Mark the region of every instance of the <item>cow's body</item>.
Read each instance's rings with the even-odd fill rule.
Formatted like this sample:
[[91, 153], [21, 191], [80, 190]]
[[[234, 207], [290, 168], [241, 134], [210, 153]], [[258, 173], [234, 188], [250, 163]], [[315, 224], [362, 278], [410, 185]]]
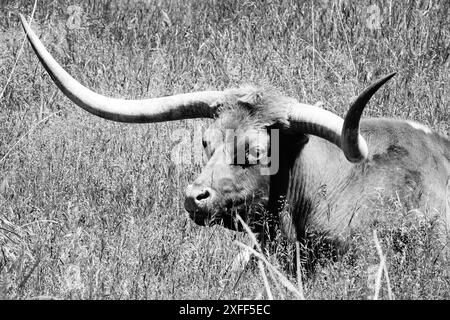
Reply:
[[400, 201], [406, 212], [417, 217], [436, 218], [446, 221], [446, 188], [447, 180], [450, 176], [450, 141], [441, 135], [416, 128], [405, 120], [369, 119], [361, 122], [361, 132], [367, 141], [370, 152], [366, 160], [357, 164], [348, 163], [340, 149], [322, 139], [311, 136], [306, 144], [295, 145], [292, 141], [285, 143], [280, 171], [271, 183], [273, 199], [286, 198], [286, 209], [279, 205], [275, 206], [280, 218], [280, 225], [286, 235], [293, 240], [302, 240], [309, 234], [319, 234], [336, 243], [344, 243], [351, 231], [372, 226], [374, 221], [385, 219], [376, 208], [386, 200], [393, 199]]

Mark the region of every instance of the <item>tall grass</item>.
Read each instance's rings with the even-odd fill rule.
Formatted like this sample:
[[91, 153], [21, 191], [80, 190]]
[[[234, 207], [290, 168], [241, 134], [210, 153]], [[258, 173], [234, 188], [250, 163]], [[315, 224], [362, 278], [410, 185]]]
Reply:
[[[184, 188], [202, 169], [196, 162], [179, 168], [171, 160], [172, 149], [179, 141], [172, 140], [172, 131], [181, 127], [191, 131], [209, 121], [196, 120], [144, 125], [119, 124], [96, 118], [77, 108], [59, 92], [26, 44], [10, 82], [0, 100], [0, 158], [8, 153], [0, 165], [0, 298], [26, 299], [37, 298], [129, 299], [181, 299], [254, 298], [265, 289], [257, 268], [247, 268], [237, 280], [232, 271], [233, 260], [240, 250], [235, 241], [251, 244], [247, 236], [218, 227], [202, 228], [193, 224], [185, 214], [183, 206]], [[75, 2], [62, 0], [40, 0], [38, 4], [33, 25], [50, 52], [76, 79], [97, 92], [118, 97], [142, 98], [196, 90], [219, 89], [250, 83], [275, 87], [304, 102], [324, 101], [324, 107], [343, 116], [353, 96], [374, 79], [393, 71], [399, 72], [387, 88], [376, 94], [364, 116], [405, 118], [421, 122], [444, 134], [449, 134], [450, 62], [450, 3], [446, 1], [205, 1], [149, 1], [105, 0], [76, 2], [83, 10], [80, 28], [68, 27], [68, 7]], [[400, 229], [387, 223], [376, 225], [394, 296], [398, 299], [450, 299], [449, 266], [435, 257], [439, 254], [430, 249], [430, 222], [425, 221], [418, 226], [405, 224]], [[350, 252], [337, 262], [325, 264], [303, 283], [307, 299], [357, 299], [374, 298], [373, 271], [380, 261], [372, 236], [355, 235]], [[0, 10], [0, 88], [4, 89], [24, 35], [16, 13], [31, 14], [32, 2], [8, 0]], [[296, 247], [280, 237], [276, 250], [267, 259], [281, 270], [293, 270], [292, 259]], [[381, 9], [381, 29], [369, 28], [367, 8], [373, 3]], [[386, 204], [378, 208], [380, 215], [408, 213], [400, 206]], [[379, 298], [388, 298], [387, 286], [382, 284]], [[287, 272], [288, 279], [296, 282], [294, 274]], [[295, 298], [286, 290], [284, 297]]]

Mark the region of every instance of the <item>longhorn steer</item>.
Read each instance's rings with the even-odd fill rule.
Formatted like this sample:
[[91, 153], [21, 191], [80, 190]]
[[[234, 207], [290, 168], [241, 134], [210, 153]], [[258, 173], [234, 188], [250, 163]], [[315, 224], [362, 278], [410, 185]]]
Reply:
[[[352, 105], [345, 119], [318, 107], [299, 103], [295, 100], [269, 91], [251, 87], [221, 91], [205, 91], [144, 100], [126, 100], [104, 97], [83, 86], [69, 75], [51, 56], [21, 15], [23, 27], [37, 56], [55, 83], [75, 104], [97, 116], [114, 121], [146, 123], [204, 117], [217, 119], [205, 133], [203, 142], [209, 161], [198, 178], [187, 187], [185, 207], [192, 219], [199, 225], [211, 225], [219, 222], [230, 229], [239, 229], [235, 223], [235, 213], [239, 213], [257, 229], [263, 212], [268, 212], [275, 224], [279, 224], [285, 235], [292, 240], [303, 240], [312, 234], [318, 234], [337, 244], [344, 244], [351, 230], [367, 225], [376, 199], [380, 193], [386, 196], [396, 196], [411, 208], [417, 208], [428, 214], [437, 215], [445, 221], [446, 185], [450, 172], [450, 140], [445, 137], [409, 121], [386, 119], [369, 119], [360, 121], [362, 111], [373, 94], [395, 74], [389, 75], [376, 82], [361, 93]], [[264, 171], [276, 158], [278, 162], [274, 171]], [[235, 150], [243, 150], [242, 155]]]

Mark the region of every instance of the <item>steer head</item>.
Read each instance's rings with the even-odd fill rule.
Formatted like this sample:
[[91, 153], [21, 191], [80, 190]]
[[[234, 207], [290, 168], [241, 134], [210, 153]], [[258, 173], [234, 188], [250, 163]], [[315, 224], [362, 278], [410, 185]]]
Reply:
[[186, 190], [185, 207], [192, 219], [199, 225], [208, 225], [220, 223], [229, 228], [238, 229], [233, 218], [237, 212], [248, 220], [255, 219], [268, 202], [271, 177], [278, 173], [280, 139], [288, 135], [306, 143], [308, 135], [316, 135], [338, 146], [350, 162], [360, 162], [368, 156], [367, 144], [359, 132], [359, 123], [363, 109], [373, 94], [395, 74], [389, 75], [379, 80], [362, 92], [352, 105], [345, 119], [318, 107], [300, 103], [296, 100], [270, 91], [249, 87], [219, 91], [203, 91], [142, 100], [128, 100], [105, 97], [86, 88], [69, 75], [52, 57], [29, 26], [24, 17], [20, 16], [26, 34], [38, 58], [61, 91], [76, 104], [90, 113], [109, 120], [134, 123], [147, 123], [194, 118], [214, 118], [215, 122], [211, 126], [204, 134], [203, 145], [209, 160], [199, 177]]
[[185, 207], [192, 219], [199, 225], [208, 225], [219, 223], [229, 228], [236, 229], [234, 217], [236, 212], [248, 220], [255, 220], [254, 216], [260, 214], [267, 204], [269, 192], [270, 176], [277, 173], [279, 163], [278, 159], [279, 131], [281, 126], [286, 125], [286, 110], [270, 102], [267, 97], [273, 98], [277, 96], [264, 94], [256, 88], [249, 87], [241, 89], [229, 90], [228, 99], [220, 108], [215, 122], [205, 131], [202, 143], [209, 162], [195, 181], [187, 187], [186, 194]]

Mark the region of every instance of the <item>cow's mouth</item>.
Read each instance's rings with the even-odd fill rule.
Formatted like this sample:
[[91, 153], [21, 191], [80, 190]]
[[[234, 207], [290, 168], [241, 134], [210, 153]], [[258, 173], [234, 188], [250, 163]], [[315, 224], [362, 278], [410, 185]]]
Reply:
[[239, 214], [245, 221], [248, 215], [249, 206], [244, 200], [239, 202], [235, 202], [225, 205], [218, 209], [212, 211], [199, 209], [194, 210], [190, 210], [186, 209], [189, 215], [190, 219], [194, 221], [197, 225], [202, 226], [208, 226], [221, 225], [229, 229], [240, 231], [242, 231], [242, 227], [239, 222], [236, 218], [236, 214]]

